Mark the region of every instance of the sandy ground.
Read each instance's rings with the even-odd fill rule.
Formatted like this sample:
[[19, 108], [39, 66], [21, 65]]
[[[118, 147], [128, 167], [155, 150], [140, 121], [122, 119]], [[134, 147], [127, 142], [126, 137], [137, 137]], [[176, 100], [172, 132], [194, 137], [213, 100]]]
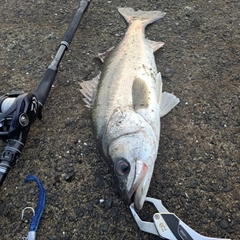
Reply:
[[[167, 1], [145, 0], [119, 1], [93, 0], [84, 16], [69, 50], [64, 56], [55, 82], [45, 106], [43, 121], [37, 120], [32, 127], [20, 160], [10, 172], [0, 191], [0, 239], [20, 239], [27, 234], [31, 213], [27, 211], [25, 222], [20, 219], [22, 209], [27, 206], [36, 207], [38, 189], [34, 183], [23, 184], [24, 179], [30, 172], [40, 179], [46, 191], [46, 205], [37, 233], [38, 239], [99, 239], [103, 240], [118, 239], [159, 239], [155, 236], [140, 232], [128, 208], [119, 197], [106, 165], [97, 153], [91, 129], [90, 112], [84, 106], [79, 89], [79, 82], [96, 77], [102, 65], [93, 57], [118, 43], [126, 32], [127, 24], [117, 11], [117, 7], [132, 7], [143, 10], [161, 10], [167, 12], [166, 16], [148, 27], [146, 33], [147, 37], [153, 40], [165, 42], [165, 46], [155, 54], [157, 67], [162, 74], [164, 90], [173, 93], [181, 99], [180, 104], [162, 119], [161, 137], [158, 156], [148, 196], [161, 199], [166, 207], [199, 233], [207, 236], [240, 239], [240, 203], [239, 112], [240, 4], [238, 0], [223, 1], [191, 0]], [[3, 0], [0, 5], [0, 61], [1, 95], [19, 89], [29, 92], [33, 91], [55, 53], [66, 29], [78, 4], [78, 0]], [[150, 221], [154, 210], [151, 205], [146, 204], [141, 214], [142, 219]]]

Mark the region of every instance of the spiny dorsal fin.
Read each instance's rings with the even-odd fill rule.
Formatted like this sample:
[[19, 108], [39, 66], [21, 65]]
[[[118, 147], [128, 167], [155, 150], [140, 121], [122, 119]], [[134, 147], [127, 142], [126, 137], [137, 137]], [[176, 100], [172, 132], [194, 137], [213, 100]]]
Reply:
[[83, 100], [86, 104], [85, 106], [89, 108], [91, 108], [92, 102], [96, 89], [98, 85], [101, 73], [101, 71], [96, 77], [91, 80], [87, 81], [82, 81], [84, 82], [79, 83], [81, 87], [80, 91], [84, 96]]

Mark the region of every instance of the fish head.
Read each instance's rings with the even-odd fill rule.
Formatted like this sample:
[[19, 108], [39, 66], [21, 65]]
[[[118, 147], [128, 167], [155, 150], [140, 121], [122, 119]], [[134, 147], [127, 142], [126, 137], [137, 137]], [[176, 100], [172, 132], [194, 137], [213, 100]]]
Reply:
[[114, 161], [114, 173], [115, 181], [117, 181], [118, 189], [124, 200], [127, 204], [130, 204], [132, 200], [132, 197], [134, 193], [143, 179], [146, 173], [148, 168], [146, 164], [143, 162], [137, 160], [135, 161], [131, 159], [131, 160], [121, 157], [117, 157], [113, 159]]
[[157, 145], [154, 141], [152, 136], [147, 135], [147, 131], [140, 131], [130, 134], [124, 135], [116, 139], [110, 144], [108, 153], [112, 163], [111, 170], [112, 171], [116, 186], [117, 186], [120, 194], [123, 198], [126, 203], [129, 204], [133, 201], [135, 202], [135, 207], [140, 210], [143, 207], [150, 183], [156, 157], [157, 149]]

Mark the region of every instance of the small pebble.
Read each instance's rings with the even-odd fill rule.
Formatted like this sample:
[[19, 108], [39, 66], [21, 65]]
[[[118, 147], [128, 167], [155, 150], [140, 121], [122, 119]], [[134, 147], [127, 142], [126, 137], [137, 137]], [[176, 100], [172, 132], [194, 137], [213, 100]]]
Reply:
[[221, 219], [220, 226], [222, 229], [227, 229], [229, 225], [227, 220], [223, 219], [222, 221]]
[[107, 199], [105, 202], [105, 204], [107, 208], [111, 208], [112, 206], [112, 199]]
[[105, 223], [100, 226], [100, 229], [106, 232], [108, 231], [109, 225], [106, 221]]
[[165, 69], [164, 73], [167, 74], [168, 74], [172, 73], [172, 69], [166, 68], [168, 69]]
[[65, 173], [64, 180], [67, 181], [72, 181], [75, 175], [75, 172], [74, 171], [66, 174]]

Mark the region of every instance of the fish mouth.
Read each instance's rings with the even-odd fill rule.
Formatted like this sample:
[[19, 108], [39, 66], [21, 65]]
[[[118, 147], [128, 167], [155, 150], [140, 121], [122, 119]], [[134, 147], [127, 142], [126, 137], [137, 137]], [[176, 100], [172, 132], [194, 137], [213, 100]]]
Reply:
[[142, 209], [146, 198], [150, 183], [151, 177], [149, 179], [149, 174], [147, 173], [144, 177], [142, 181], [140, 183], [135, 191], [134, 196], [134, 205], [135, 209], [139, 211], [140, 210]]
[[138, 160], [136, 163], [135, 175], [135, 179], [134, 180], [131, 188], [127, 193], [128, 202], [130, 203], [134, 201], [135, 197], [135, 193], [138, 192], [139, 186], [141, 186], [147, 174], [148, 170], [148, 166], [143, 162]]
[[141, 164], [143, 165], [138, 167], [142, 167], [141, 173], [139, 174], [139, 178], [135, 180], [135, 184], [131, 190], [131, 199], [134, 204], [135, 209], [139, 211], [140, 210], [142, 209], [147, 195], [151, 180], [153, 169], [150, 165], [150, 167], [148, 166], [144, 163]]

